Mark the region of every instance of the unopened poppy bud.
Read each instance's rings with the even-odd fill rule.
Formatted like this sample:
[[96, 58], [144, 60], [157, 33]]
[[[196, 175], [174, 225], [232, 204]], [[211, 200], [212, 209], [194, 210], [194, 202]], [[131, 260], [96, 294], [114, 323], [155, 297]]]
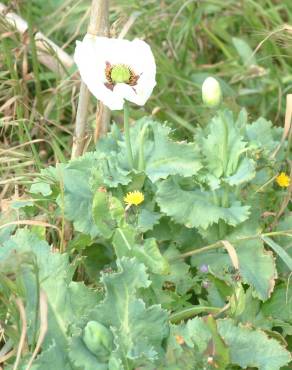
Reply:
[[83, 340], [88, 349], [94, 354], [101, 357], [107, 358], [112, 350], [113, 344], [113, 336], [110, 330], [100, 323], [96, 321], [89, 321], [84, 329], [83, 336]]
[[221, 88], [219, 83], [216, 79], [212, 77], [208, 77], [203, 83], [202, 88], [202, 99], [204, 103], [205, 104], [210, 107], [215, 107], [219, 105], [221, 101], [222, 97], [222, 93]]

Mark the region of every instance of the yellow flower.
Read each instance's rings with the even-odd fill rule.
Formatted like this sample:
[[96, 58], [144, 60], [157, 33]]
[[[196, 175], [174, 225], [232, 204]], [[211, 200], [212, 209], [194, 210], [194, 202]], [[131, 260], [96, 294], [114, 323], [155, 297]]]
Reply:
[[276, 177], [276, 181], [279, 186], [285, 188], [283, 187], [288, 187], [290, 184], [290, 179], [288, 175], [286, 173], [282, 172]]
[[133, 191], [133, 192], [126, 193], [128, 194], [124, 197], [124, 201], [128, 206], [135, 205], [137, 205], [136, 206], [140, 204], [144, 201], [144, 196], [142, 192], [138, 191]]

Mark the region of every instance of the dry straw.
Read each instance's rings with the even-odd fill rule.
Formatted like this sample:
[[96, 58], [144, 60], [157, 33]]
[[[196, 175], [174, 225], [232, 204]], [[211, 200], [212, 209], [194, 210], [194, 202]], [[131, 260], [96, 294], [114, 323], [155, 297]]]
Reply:
[[[86, 128], [88, 113], [88, 108], [90, 96], [89, 90], [83, 82], [81, 83], [79, 98], [77, 111], [75, 131], [73, 140], [73, 144], [71, 156], [72, 159], [78, 157], [83, 153], [87, 137], [86, 134]], [[109, 0], [93, 0], [92, 3], [90, 20], [87, 33], [97, 36], [108, 36], [109, 30]], [[101, 103], [99, 103], [99, 107], [96, 118], [97, 118], [95, 136], [96, 141], [100, 135], [106, 132], [110, 116], [109, 110]]]

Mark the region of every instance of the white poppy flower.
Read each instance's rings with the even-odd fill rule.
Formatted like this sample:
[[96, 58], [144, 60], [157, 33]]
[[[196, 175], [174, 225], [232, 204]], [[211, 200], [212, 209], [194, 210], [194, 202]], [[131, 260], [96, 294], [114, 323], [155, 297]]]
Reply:
[[113, 39], [105, 37], [99, 37], [87, 34], [84, 38], [82, 42], [77, 41], [74, 57], [74, 59], [79, 69], [81, 77], [83, 81], [94, 96], [112, 110], [119, 110], [123, 109], [124, 99], [141, 106], [145, 104], [151, 94], [156, 82], [155, 78], [156, 72], [155, 60], [149, 45], [143, 41], [136, 39], [131, 41], [120, 39]]

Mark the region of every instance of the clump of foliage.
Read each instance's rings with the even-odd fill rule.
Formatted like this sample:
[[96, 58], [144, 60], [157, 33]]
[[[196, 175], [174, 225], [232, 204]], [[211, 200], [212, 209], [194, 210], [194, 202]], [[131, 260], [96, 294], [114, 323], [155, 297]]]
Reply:
[[[217, 112], [207, 125], [197, 128], [193, 138], [187, 142], [174, 141], [171, 129], [165, 125], [146, 117], [134, 123], [131, 130], [134, 164], [132, 169], [127, 160], [124, 135], [115, 124], [107, 136], [98, 142], [95, 150], [65, 164], [44, 169], [29, 190], [35, 205], [50, 205], [57, 218], [61, 213], [73, 226], [65, 253], [51, 252], [49, 245], [33, 232], [19, 229], [1, 248], [1, 291], [5, 302], [9, 302], [4, 322], [5, 340], [16, 346], [19, 339], [19, 317], [10, 293], [18, 294], [25, 304], [27, 326], [27, 345], [20, 363], [24, 369], [32, 355], [41, 325], [39, 307], [40, 291], [47, 296], [48, 326], [41, 352], [33, 362], [33, 369], [176, 369], [183, 366], [189, 369], [231, 369], [251, 367], [276, 370], [288, 364], [291, 358], [287, 347], [292, 334], [291, 291], [286, 282], [292, 267], [292, 260], [288, 253], [291, 234], [291, 214], [288, 210], [271, 232], [272, 217], [263, 217], [265, 213], [273, 214], [279, 207], [285, 190], [269, 179], [282, 169], [288, 148], [286, 143], [280, 146], [282, 131], [263, 118], [250, 123], [244, 109], [236, 118], [228, 109]], [[66, 239], [61, 237], [61, 250], [65, 249]], [[128, 192], [135, 192], [127, 200], [127, 207], [124, 200]], [[64, 233], [65, 224], [59, 232]]]
[[[177, 1], [113, 0], [110, 18], [112, 36], [117, 36], [130, 17], [134, 25], [126, 36], [146, 39], [151, 44], [158, 66], [158, 87], [146, 107], [132, 111], [131, 136], [134, 161], [133, 166], [128, 162], [125, 136], [119, 125], [121, 115], [114, 113], [110, 132], [80, 158], [69, 161], [80, 81], [75, 67], [52, 72], [35, 57], [33, 35], [38, 29], [72, 55], [76, 43], [85, 33], [90, 0], [4, 1], [11, 9], [28, 21], [29, 29], [22, 37], [1, 15], [0, 63], [2, 72], [0, 89], [1, 139], [0, 249], [0, 365], [6, 369], [39, 370], [120, 370], [237, 369], [286, 370], [291, 362], [292, 337], [291, 238], [292, 234], [291, 183], [291, 139], [283, 140], [285, 96], [291, 87], [291, 33], [292, 9], [290, 0], [230, 1]], [[225, 109], [207, 109], [201, 102], [201, 84], [209, 74], [215, 75], [223, 91]], [[95, 101], [89, 109], [88, 125], [92, 128], [95, 123]], [[15, 192], [15, 199], [7, 199]]]

